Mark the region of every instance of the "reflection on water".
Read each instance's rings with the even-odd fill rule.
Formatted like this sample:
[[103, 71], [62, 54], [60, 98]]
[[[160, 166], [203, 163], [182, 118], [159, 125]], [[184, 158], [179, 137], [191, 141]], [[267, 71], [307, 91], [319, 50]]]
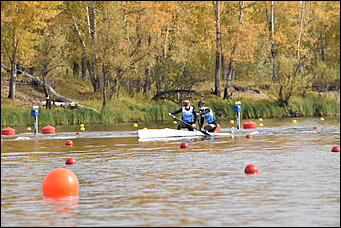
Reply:
[[63, 201], [55, 200], [44, 198], [44, 206], [42, 210], [43, 211], [47, 213], [43, 216], [43, 218], [50, 223], [46, 224], [42, 224], [42, 225], [47, 226], [64, 226], [68, 227], [72, 226], [76, 226], [78, 225], [77, 221], [78, 211], [77, 213], [76, 209], [78, 206], [78, 201]]
[[[65, 140], [74, 133], [73, 127], [57, 128], [62, 137], [53, 139], [12, 140], [5, 137], [1, 150], [1, 226], [8, 226], [340, 226], [340, 153], [330, 153], [332, 146], [340, 144], [339, 120], [320, 122], [313, 119], [298, 120], [298, 124], [293, 126], [290, 121], [265, 120], [263, 128], [257, 128], [259, 134], [248, 140], [242, 130], [234, 137], [195, 138], [166, 141], [138, 142], [135, 130], [130, 126], [86, 126], [88, 133], [83, 135], [95, 135], [98, 131], [103, 137], [84, 137], [72, 138], [74, 147], [65, 146]], [[54, 168], [68, 168], [77, 175], [80, 185], [80, 195], [78, 201], [59, 201], [44, 199], [41, 190], [43, 178]], [[256, 176], [244, 175], [244, 169], [247, 164], [256, 164], [260, 173]], [[78, 164], [71, 166], [65, 165], [65, 160], [69, 157], [74, 157]], [[179, 144], [184, 141], [189, 143], [189, 149], [180, 149]], [[117, 137], [108, 137], [111, 131], [118, 132], [118, 128], [122, 130]], [[309, 125], [318, 125], [321, 130], [313, 132]], [[151, 123], [142, 127], [154, 128]], [[159, 128], [173, 126], [165, 125]]]

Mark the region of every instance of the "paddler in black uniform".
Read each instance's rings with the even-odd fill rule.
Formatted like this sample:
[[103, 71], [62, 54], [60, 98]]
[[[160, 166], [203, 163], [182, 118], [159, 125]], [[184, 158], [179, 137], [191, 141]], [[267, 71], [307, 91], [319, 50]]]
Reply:
[[201, 117], [199, 120], [199, 127], [200, 131], [206, 119], [207, 124], [208, 125], [204, 127], [204, 130], [209, 132], [213, 132], [215, 131], [217, 127], [216, 118], [213, 113], [213, 112], [209, 107], [205, 107], [203, 101], [199, 101], [198, 104], [199, 114]]

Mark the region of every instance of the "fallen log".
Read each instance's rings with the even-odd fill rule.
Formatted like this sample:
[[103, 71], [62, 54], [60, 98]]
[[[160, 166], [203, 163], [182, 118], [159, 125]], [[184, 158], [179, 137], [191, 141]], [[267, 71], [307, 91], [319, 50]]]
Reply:
[[[25, 76], [32, 79], [33, 84], [39, 87], [43, 87], [43, 89], [46, 85], [49, 94], [53, 95], [58, 101], [67, 103], [74, 104], [76, 108], [80, 108], [89, 109], [98, 113], [99, 113], [99, 111], [91, 107], [84, 106], [79, 104], [78, 103], [73, 101], [70, 99], [59, 94], [50, 86], [44, 82], [44, 81], [37, 78], [36, 77], [21, 70], [16, 70]], [[1, 67], [7, 72], [11, 72], [11, 69], [1, 64]]]
[[161, 97], [167, 94], [171, 94], [184, 93], [195, 93], [195, 91], [193, 90], [168, 90], [166, 91], [162, 91], [157, 93], [152, 99], [155, 100], [164, 99], [168, 99], [170, 98]]
[[260, 94], [260, 90], [255, 88], [253, 88], [249, 86], [242, 86], [234, 85], [232, 86], [236, 91], [240, 91], [244, 92], [250, 90], [255, 92], [259, 94]]

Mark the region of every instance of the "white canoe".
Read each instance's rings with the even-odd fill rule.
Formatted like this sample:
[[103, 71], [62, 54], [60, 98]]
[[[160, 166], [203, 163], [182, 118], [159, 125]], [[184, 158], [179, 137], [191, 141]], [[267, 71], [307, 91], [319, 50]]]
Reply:
[[[201, 132], [196, 130], [192, 131], [184, 130], [179, 130], [166, 128], [164, 129], [139, 129], [138, 132], [139, 140], [144, 140], [166, 138], [171, 138], [188, 137], [192, 137], [205, 136], [205, 134]], [[210, 136], [233, 136], [233, 134], [226, 132], [218, 132], [210, 133], [209, 131]]]

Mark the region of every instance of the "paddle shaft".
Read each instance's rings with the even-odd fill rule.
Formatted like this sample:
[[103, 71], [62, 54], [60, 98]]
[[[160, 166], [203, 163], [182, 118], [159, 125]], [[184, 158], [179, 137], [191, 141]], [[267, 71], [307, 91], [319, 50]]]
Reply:
[[170, 116], [171, 116], [175, 119], [182, 122], [183, 123], [199, 131], [208, 136], [210, 136], [210, 134], [206, 132], [194, 127], [186, 122], [178, 118], [173, 115], [170, 114]]

